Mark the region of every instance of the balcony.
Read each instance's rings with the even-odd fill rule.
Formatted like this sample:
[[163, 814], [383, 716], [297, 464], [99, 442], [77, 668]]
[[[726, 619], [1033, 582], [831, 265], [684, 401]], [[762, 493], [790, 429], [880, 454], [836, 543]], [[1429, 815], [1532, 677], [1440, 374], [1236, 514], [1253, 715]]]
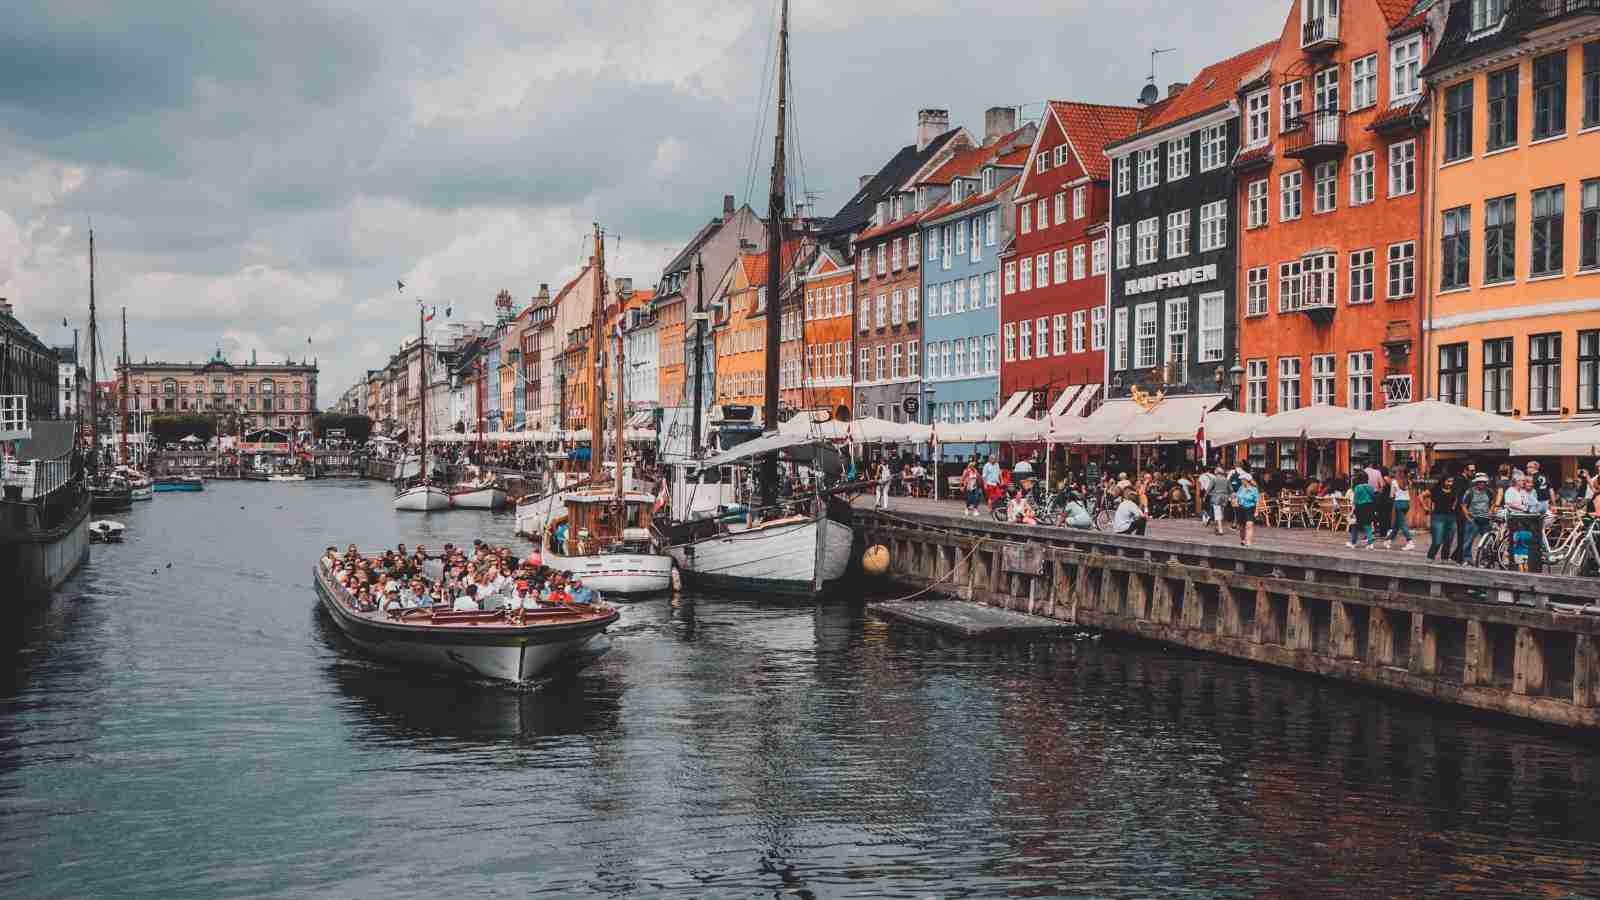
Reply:
[[1325, 15], [1309, 19], [1302, 24], [1301, 43], [1302, 49], [1311, 52], [1330, 51], [1340, 45], [1340, 23], [1338, 15]]
[[1339, 110], [1315, 110], [1290, 119], [1283, 138], [1284, 144], [1283, 155], [1287, 158], [1299, 159], [1305, 162], [1314, 163], [1342, 157], [1347, 149], [1345, 113]]
[[1517, 19], [1516, 27], [1525, 30], [1549, 24], [1571, 16], [1588, 14], [1593, 15], [1600, 15], [1600, 0], [1524, 0], [1515, 6], [1509, 15]]

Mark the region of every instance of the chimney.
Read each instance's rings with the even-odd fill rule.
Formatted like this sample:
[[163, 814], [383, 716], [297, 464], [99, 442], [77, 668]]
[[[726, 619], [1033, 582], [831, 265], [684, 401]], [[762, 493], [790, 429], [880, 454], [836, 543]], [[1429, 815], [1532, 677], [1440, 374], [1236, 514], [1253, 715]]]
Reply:
[[614, 289], [616, 294], [621, 298], [625, 300], [633, 294], [632, 277], [616, 277], [614, 280]]
[[735, 197], [731, 194], [725, 194], [723, 202], [723, 217], [725, 221], [732, 219], [735, 213]]
[[987, 147], [997, 143], [1000, 138], [1016, 130], [1017, 112], [1015, 107], [998, 107], [990, 107], [985, 113], [985, 129], [983, 145]]
[[547, 304], [550, 300], [550, 295], [548, 283], [540, 283], [539, 293], [534, 297], [537, 302]]
[[1173, 98], [1177, 96], [1188, 86], [1188, 82], [1174, 82], [1169, 84], [1168, 93], [1168, 99]]
[[919, 152], [927, 148], [935, 138], [949, 130], [949, 111], [944, 109], [923, 109], [918, 112], [916, 136], [916, 147]]
[[871, 174], [860, 175], [858, 179], [858, 191], [865, 188], [867, 186], [874, 176]]

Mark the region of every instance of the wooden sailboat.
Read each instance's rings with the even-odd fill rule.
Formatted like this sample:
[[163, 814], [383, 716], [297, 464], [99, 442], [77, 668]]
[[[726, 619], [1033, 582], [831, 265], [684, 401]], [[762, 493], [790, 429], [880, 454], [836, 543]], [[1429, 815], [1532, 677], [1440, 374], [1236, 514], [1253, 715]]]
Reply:
[[[449, 491], [451, 505], [456, 508], [493, 510], [502, 508], [508, 499], [504, 488], [491, 471], [452, 485]], [[484, 436], [485, 378], [482, 355], [478, 358], [477, 401], [477, 447], [481, 458]]]
[[89, 304], [90, 386], [89, 390], [92, 437], [89, 465], [92, 510], [97, 512], [124, 510], [132, 506], [132, 489], [129, 482], [102, 464], [102, 454], [98, 402], [99, 357], [95, 286], [95, 261], [94, 238], [92, 229], [89, 234], [89, 259], [90, 263]]
[[419, 306], [420, 394], [420, 467], [418, 477], [412, 481], [400, 480], [394, 503], [395, 510], [425, 512], [448, 509], [450, 505], [450, 495], [444, 488], [434, 484], [428, 460], [427, 403], [427, 365], [424, 310]]
[[126, 311], [125, 306], [122, 310], [122, 328], [121, 373], [119, 395], [120, 417], [120, 456], [116, 474], [128, 481], [132, 501], [152, 500], [154, 491], [152, 480], [135, 466], [130, 464], [127, 438], [129, 422], [128, 399], [130, 390]]
[[[701, 461], [701, 471], [727, 466], [758, 466], [762, 498], [744, 523], [730, 523], [717, 516], [678, 522], [666, 531], [671, 553], [688, 582], [785, 594], [815, 595], [846, 574], [853, 538], [848, 504], [818, 494], [811, 499], [809, 512], [794, 504], [781, 504], [778, 495], [778, 457], [803, 458], [820, 468], [832, 450], [803, 435], [782, 435], [777, 430], [779, 420], [780, 290], [784, 279], [782, 247], [786, 208], [785, 168], [788, 64], [788, 1], [781, 8], [777, 73], [777, 119], [767, 224], [767, 253], [764, 436]], [[697, 347], [697, 366], [704, 352]]]
[[539, 529], [544, 564], [581, 580], [587, 585], [609, 595], [640, 595], [669, 590], [673, 583], [673, 559], [659, 550], [651, 527], [655, 497], [648, 492], [628, 490], [625, 475], [625, 405], [620, 401], [624, 363], [621, 335], [617, 336], [612, 372], [617, 385], [617, 398], [612, 404], [615, 467], [609, 484], [604, 483], [603, 451], [606, 433], [599, 361], [606, 341], [603, 312], [606, 283], [604, 268], [604, 235], [597, 225], [595, 231], [594, 299], [591, 320], [590, 358], [592, 375], [588, 425], [591, 434], [590, 487], [567, 492], [561, 497], [562, 510], [551, 516]]

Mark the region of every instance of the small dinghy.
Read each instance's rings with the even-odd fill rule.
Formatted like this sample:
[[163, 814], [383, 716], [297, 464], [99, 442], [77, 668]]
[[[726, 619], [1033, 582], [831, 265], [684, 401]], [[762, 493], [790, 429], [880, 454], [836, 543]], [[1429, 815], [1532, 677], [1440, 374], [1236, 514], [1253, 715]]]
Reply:
[[95, 520], [90, 523], [88, 527], [91, 542], [98, 543], [118, 543], [122, 542], [126, 526], [121, 523], [110, 520]]

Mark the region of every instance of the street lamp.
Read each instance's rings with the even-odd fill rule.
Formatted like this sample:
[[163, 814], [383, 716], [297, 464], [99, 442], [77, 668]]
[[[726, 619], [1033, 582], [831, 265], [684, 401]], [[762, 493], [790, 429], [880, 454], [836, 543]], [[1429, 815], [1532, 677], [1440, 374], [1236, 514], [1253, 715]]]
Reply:
[[1239, 395], [1244, 376], [1244, 369], [1237, 354], [1233, 364], [1227, 371], [1231, 393], [1234, 398], [1236, 411], [1241, 404]]

